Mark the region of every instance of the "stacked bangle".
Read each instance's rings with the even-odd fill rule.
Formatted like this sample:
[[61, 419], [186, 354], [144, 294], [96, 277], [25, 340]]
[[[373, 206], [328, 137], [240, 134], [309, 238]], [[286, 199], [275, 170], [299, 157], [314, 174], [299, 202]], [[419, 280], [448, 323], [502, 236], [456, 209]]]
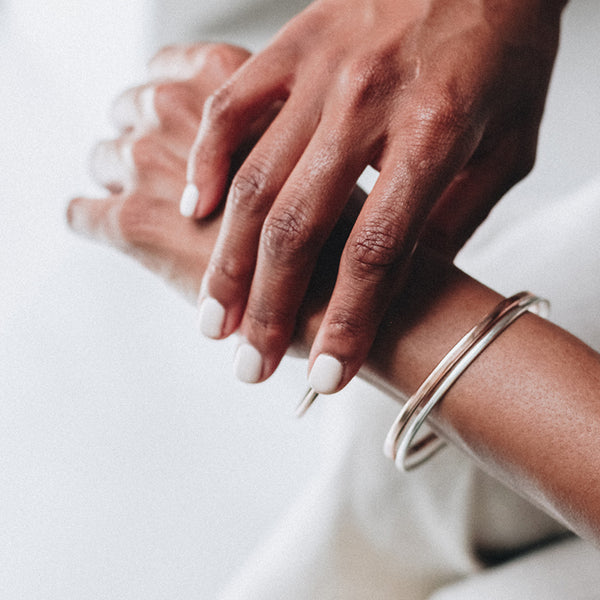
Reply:
[[415, 436], [431, 411], [453, 384], [484, 349], [518, 318], [528, 310], [540, 313], [546, 313], [549, 306], [547, 301], [528, 292], [523, 292], [502, 301], [476, 326], [463, 337], [440, 362], [415, 393], [405, 404], [385, 438], [384, 453], [392, 459], [400, 469], [407, 471], [421, 464], [446, 444], [433, 431], [414, 443]]

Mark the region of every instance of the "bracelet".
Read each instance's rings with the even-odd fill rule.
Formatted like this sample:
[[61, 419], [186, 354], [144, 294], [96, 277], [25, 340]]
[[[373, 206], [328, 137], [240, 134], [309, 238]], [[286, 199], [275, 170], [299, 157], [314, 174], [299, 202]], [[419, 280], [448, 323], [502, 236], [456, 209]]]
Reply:
[[303, 416], [317, 398], [319, 394], [310, 387], [305, 393], [297, 407], [295, 411], [295, 415], [298, 419]]
[[518, 318], [529, 310], [545, 315], [549, 306], [549, 302], [528, 292], [523, 292], [502, 301], [476, 326], [471, 330], [453, 347], [405, 404], [388, 433], [384, 445], [384, 453], [394, 461], [401, 470], [408, 471], [423, 463], [444, 446], [445, 442], [432, 432], [415, 442], [412, 442], [431, 411], [460, 376], [486, 347]]

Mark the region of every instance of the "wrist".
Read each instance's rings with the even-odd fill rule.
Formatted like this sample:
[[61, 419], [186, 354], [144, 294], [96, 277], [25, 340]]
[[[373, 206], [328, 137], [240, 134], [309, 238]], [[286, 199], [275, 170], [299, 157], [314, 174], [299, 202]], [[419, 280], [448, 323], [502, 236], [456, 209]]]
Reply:
[[[453, 345], [497, 304], [501, 296], [465, 274], [445, 259], [424, 248], [416, 253], [410, 273], [402, 290], [392, 302], [383, 320], [363, 370], [369, 380], [380, 381], [404, 394], [411, 394]], [[319, 276], [319, 293], [313, 285], [302, 310], [294, 348], [301, 355], [307, 355], [325, 312], [328, 294], [335, 276], [335, 268], [330, 264]]]

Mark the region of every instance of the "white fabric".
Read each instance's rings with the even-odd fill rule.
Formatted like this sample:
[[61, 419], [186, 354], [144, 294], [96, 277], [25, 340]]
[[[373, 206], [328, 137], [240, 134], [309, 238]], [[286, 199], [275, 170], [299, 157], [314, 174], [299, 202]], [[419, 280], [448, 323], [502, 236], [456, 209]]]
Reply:
[[[478, 470], [458, 451], [448, 448], [414, 473], [401, 474], [381, 455], [380, 444], [398, 409], [393, 402], [364, 383], [356, 382], [334, 398], [321, 398], [312, 409], [312, 417], [323, 421], [325, 456], [322, 474], [222, 596], [224, 600], [340, 598], [422, 599], [446, 583], [476, 572], [481, 568], [477, 552], [510, 553], [560, 532], [561, 528], [547, 516]], [[596, 240], [600, 217], [600, 178], [578, 193], [519, 219], [509, 204], [492, 218], [461, 256], [462, 267], [470, 267], [491, 284], [508, 293], [529, 286], [553, 300], [553, 317], [600, 350], [600, 324], [592, 308], [600, 295], [600, 281], [592, 276], [577, 277], [577, 285], [572, 285], [574, 271], [588, 276], [600, 262], [600, 246]], [[576, 567], [580, 554], [587, 556], [579, 572], [585, 588], [598, 578], [590, 564], [600, 564], [600, 553], [582, 542], [565, 546], [560, 556], [573, 554], [572, 562]], [[543, 587], [536, 596], [524, 580], [525, 598], [548, 598]], [[548, 563], [542, 552], [538, 572], [542, 572]], [[504, 570], [499, 570], [493, 582], [503, 581]], [[536, 564], [536, 553], [528, 557], [526, 565]], [[463, 598], [449, 593], [438, 598]]]
[[438, 591], [429, 600], [521, 600], [525, 599], [556, 600], [597, 600], [600, 595], [600, 554], [580, 539], [571, 539], [544, 549], [495, 569], [489, 569], [466, 580]]

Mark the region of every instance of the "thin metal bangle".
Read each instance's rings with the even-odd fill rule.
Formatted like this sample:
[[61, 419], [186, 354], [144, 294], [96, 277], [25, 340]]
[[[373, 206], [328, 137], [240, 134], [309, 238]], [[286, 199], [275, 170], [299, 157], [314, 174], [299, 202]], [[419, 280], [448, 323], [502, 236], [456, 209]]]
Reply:
[[394, 461], [396, 457], [398, 444], [398, 439], [406, 424], [420, 405], [427, 401], [439, 383], [455, 365], [470, 347], [474, 343], [491, 327], [494, 322], [512, 306], [526, 297], [527, 293], [523, 292], [503, 300], [477, 325], [464, 335], [459, 341], [443, 358], [418, 389], [406, 402], [386, 437], [384, 448], [384, 453]]
[[503, 331], [522, 314], [536, 306], [548, 307], [547, 301], [527, 292], [523, 292], [500, 302], [490, 314], [459, 341], [442, 360], [416, 392], [406, 403], [388, 433], [384, 446], [385, 454], [396, 461], [397, 466], [403, 470], [410, 470], [421, 464], [444, 446], [445, 442], [432, 433], [413, 444], [415, 436], [431, 411], [453, 384], [483, 350]]
[[310, 407], [319, 395], [312, 387], [309, 387], [305, 394], [303, 396], [295, 411], [295, 416], [298, 418], [302, 417]]

